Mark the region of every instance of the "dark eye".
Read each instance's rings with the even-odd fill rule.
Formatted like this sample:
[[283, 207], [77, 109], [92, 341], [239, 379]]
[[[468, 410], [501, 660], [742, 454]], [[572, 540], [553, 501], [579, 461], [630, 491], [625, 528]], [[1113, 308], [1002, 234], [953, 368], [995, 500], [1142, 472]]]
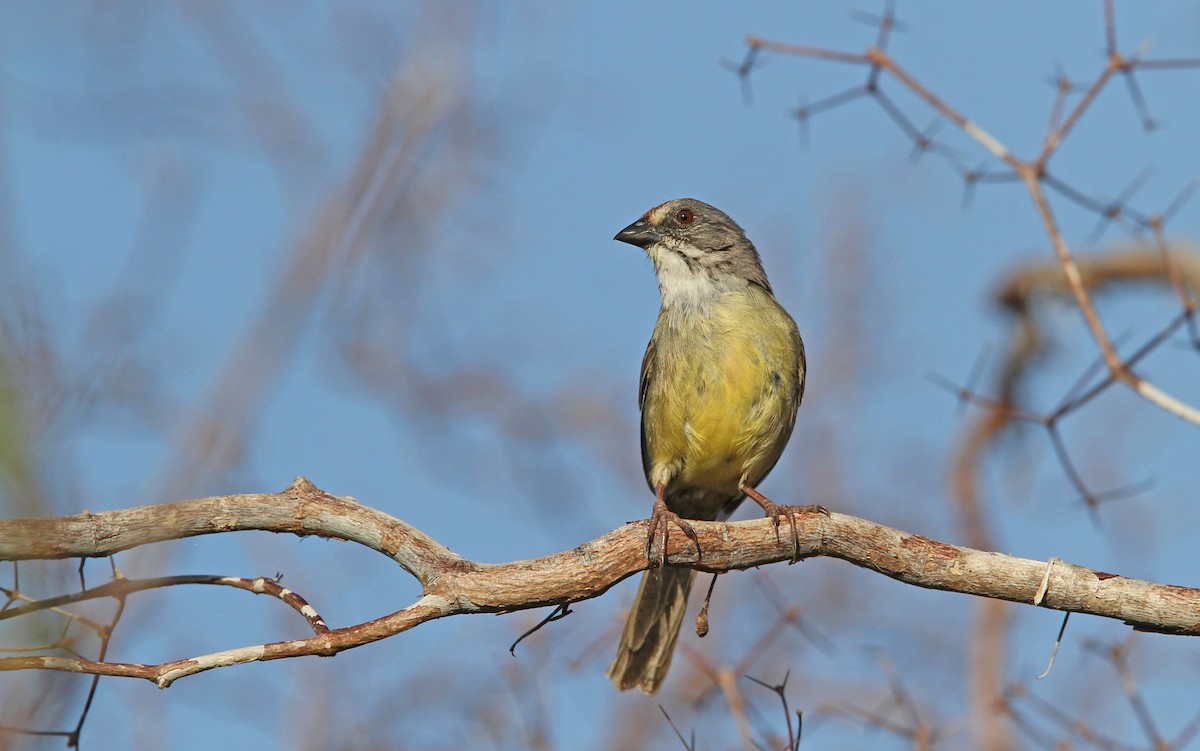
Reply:
[[678, 222], [683, 225], [689, 225], [695, 220], [695, 213], [689, 208], [683, 208], [678, 210], [675, 217]]

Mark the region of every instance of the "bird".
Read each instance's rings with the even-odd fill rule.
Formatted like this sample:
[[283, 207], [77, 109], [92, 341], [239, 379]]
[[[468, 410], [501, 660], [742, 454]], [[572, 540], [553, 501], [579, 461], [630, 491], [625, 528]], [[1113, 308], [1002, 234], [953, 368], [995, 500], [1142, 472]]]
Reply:
[[[775, 464], [790, 438], [804, 391], [806, 367], [804, 343], [795, 322], [776, 299], [757, 251], [740, 226], [718, 208], [689, 197], [661, 203], [615, 235], [613, 239], [642, 248], [653, 264], [661, 296], [661, 308], [642, 362], [639, 391], [642, 460], [646, 479], [655, 497], [646, 543], [647, 569], [626, 622], [617, 654], [606, 674], [621, 691], [636, 687], [648, 695], [658, 691], [668, 671], [695, 575], [694, 569], [665, 566], [668, 526], [677, 525], [700, 548], [689, 520], [725, 520], [748, 495], [775, 519], [777, 531], [781, 514], [787, 516], [795, 536], [794, 513], [807, 507], [777, 506], [756, 489]], [[652, 544], [661, 533], [658, 566], [652, 556]]]

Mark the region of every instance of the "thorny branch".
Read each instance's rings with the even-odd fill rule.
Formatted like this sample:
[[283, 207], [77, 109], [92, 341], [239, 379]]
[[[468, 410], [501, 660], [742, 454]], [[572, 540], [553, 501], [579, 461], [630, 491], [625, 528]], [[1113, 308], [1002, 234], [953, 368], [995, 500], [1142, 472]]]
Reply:
[[[891, 7], [880, 20], [878, 40], [861, 53], [779, 42], [756, 36], [747, 37], [746, 45], [755, 58], [764, 51], [843, 64], [867, 66], [869, 72], [866, 83], [796, 111], [803, 124], [812, 115], [865, 95], [874, 98], [889, 117], [912, 139], [920, 151], [933, 150], [945, 154], [946, 149], [930, 149], [934, 144], [926, 134], [916, 134], [911, 124], [879, 87], [880, 76], [887, 73], [933, 110], [1006, 165], [1009, 171], [995, 176], [975, 170], [962, 171], [969, 187], [985, 178], [1020, 181], [1029, 194], [1075, 301], [1114, 381], [1122, 383], [1148, 401], [1193, 424], [1200, 425], [1200, 410], [1174, 397], [1132, 371], [1130, 363], [1120, 357], [1098, 313], [1075, 258], [1064, 237], [1046, 191], [1047, 187], [1111, 220], [1126, 213], [1122, 204], [1098, 205], [1053, 176], [1048, 169], [1052, 159], [1105, 88], [1117, 77], [1124, 77], [1143, 123], [1149, 129], [1153, 125], [1134, 75], [1138, 72], [1200, 67], [1200, 60], [1146, 60], [1139, 54], [1126, 55], [1118, 51], [1112, 0], [1106, 0], [1104, 7], [1106, 53], [1104, 66], [1071, 109], [1065, 104], [1072, 87], [1066, 76], [1058, 76], [1058, 91], [1048, 128], [1038, 155], [1025, 160], [921, 82], [886, 50], [889, 32], [896, 22]], [[1190, 319], [1198, 307], [1194, 288], [1188, 289], [1182, 283], [1163, 236], [1163, 224], [1178, 205], [1159, 214], [1135, 216], [1138, 227], [1152, 233], [1186, 316]], [[737, 72], [744, 77], [750, 74], [749, 68]]]
[[[812, 116], [860, 98], [871, 98], [912, 143], [915, 157], [930, 151], [948, 160], [964, 179], [964, 203], [979, 183], [1018, 182], [1031, 199], [1054, 254], [1053, 265], [1035, 268], [1014, 278], [1001, 294], [1001, 303], [1015, 316], [1013, 345], [1003, 366], [996, 397], [982, 398], [969, 385], [958, 391], [965, 401], [985, 408], [966, 436], [953, 468], [954, 491], [967, 543], [977, 548], [994, 549], [980, 496], [979, 468], [987, 451], [1014, 421], [1027, 421], [1044, 426], [1065, 473], [1094, 514], [1103, 496], [1127, 492], [1122, 489], [1105, 494], [1090, 491], [1071, 459], [1059, 428], [1060, 422], [1118, 381], [1150, 402], [1194, 424], [1200, 424], [1200, 411], [1160, 389], [1133, 370], [1137, 364], [1186, 324], [1193, 348], [1199, 350], [1195, 319], [1200, 279], [1195, 254], [1178, 254], [1180, 243], [1168, 241], [1165, 226], [1197, 189], [1194, 181], [1165, 209], [1157, 213], [1138, 212], [1127, 205], [1144, 181], [1145, 174], [1110, 201], [1095, 200], [1050, 172], [1050, 162], [1111, 82], [1120, 77], [1126, 82], [1132, 102], [1146, 130], [1155, 127], [1135, 75], [1144, 71], [1195, 68], [1199, 60], [1145, 60], [1140, 53], [1123, 54], [1119, 51], [1113, 2], [1104, 0], [1105, 58], [1102, 69], [1087, 85], [1077, 86], [1061, 70], [1054, 78], [1056, 93], [1044, 137], [1035, 157], [1024, 159], [922, 82], [887, 51], [889, 33], [896, 24], [893, 1], [877, 21], [878, 36], [862, 54], [784, 43], [751, 36], [746, 48], [758, 59], [768, 52], [867, 68], [865, 83], [832, 94], [795, 112], [803, 129]], [[1034, 311], [1037, 297], [1068, 295], [1080, 310], [1101, 357], [1097, 367], [1086, 374], [1057, 407], [1043, 414], [1023, 408], [1016, 395], [1029, 366], [1042, 348], [1042, 331]], [[997, 600], [981, 601], [971, 640], [971, 686], [977, 742], [987, 750], [1013, 747], [989, 708], [1001, 703], [1009, 609]], [[1122, 354], [1104, 326], [1093, 299], [1101, 288], [1149, 281], [1170, 284], [1181, 311], [1145, 344]], [[1076, 258], [1066, 241], [1054, 206], [1059, 197], [1099, 216], [1095, 239], [1109, 223], [1122, 222], [1143, 238], [1152, 238], [1151, 247], [1099, 258]], [[945, 122], [951, 123], [1005, 166], [1001, 170], [967, 169], [952, 151], [912, 125], [913, 119], [900, 110], [879, 84], [884, 75], [900, 84]]]
[[[311, 535], [359, 543], [390, 557], [420, 582], [424, 592], [416, 602], [380, 618], [299, 639], [238, 648], [160, 664], [117, 663], [47, 655], [0, 658], [0, 670], [40, 669], [148, 679], [164, 689], [179, 678], [223, 666], [310, 655], [325, 656], [395, 635], [437, 618], [470, 613], [499, 613], [576, 602], [596, 597], [626, 577], [646, 568], [644, 522], [628, 524], [572, 550], [536, 559], [502, 564], [481, 564], [456, 555], [416, 528], [346, 497], [332, 496], [300, 477], [282, 493], [223, 496], [74, 516], [0, 521], [0, 561], [105, 556], [154, 542], [242, 530]], [[797, 536], [801, 557], [835, 557], [912, 585], [1119, 619], [1138, 630], [1200, 636], [1200, 589], [1141, 581], [1062, 562], [1048, 563], [946, 544], [848, 515], [805, 514], [798, 521]], [[668, 562], [714, 573], [792, 560], [796, 544], [766, 519], [733, 523], [694, 523], [703, 555], [682, 535], [670, 538]]]
[[[989, 538], [977, 534], [983, 527], [977, 484], [979, 465], [988, 450], [1014, 421], [1044, 426], [1066, 474], [1089, 509], [1096, 510], [1102, 496], [1087, 487], [1070, 458], [1059, 431], [1061, 421], [1080, 410], [1114, 382], [1114, 375], [1099, 377], [1103, 361], [1088, 369], [1055, 407], [1042, 413], [1021, 407], [1023, 387], [1036, 361], [1046, 350], [1047, 327], [1040, 314], [1045, 302], [1069, 296], [1071, 291], [1060, 266], [1049, 263], [1024, 267], [1004, 281], [995, 293], [995, 302], [1013, 316], [1012, 332], [990, 396], [974, 390], [975, 375], [961, 388], [939, 377], [934, 377], [963, 400], [984, 408], [985, 412], [968, 430], [953, 471], [953, 485], [969, 544], [976, 547], [993, 547]], [[1200, 290], [1200, 254], [1194, 246], [1182, 245], [1175, 249], [1175, 262], [1169, 266], [1160, 250], [1135, 247], [1116, 248], [1112, 253], [1086, 258], [1079, 264], [1084, 284], [1092, 296], [1118, 288], [1151, 284], [1185, 285]], [[1184, 312], [1123, 357], [1127, 366], [1134, 367], [1192, 318]], [[1179, 277], [1178, 283], [1171, 276], [1171, 268]]]

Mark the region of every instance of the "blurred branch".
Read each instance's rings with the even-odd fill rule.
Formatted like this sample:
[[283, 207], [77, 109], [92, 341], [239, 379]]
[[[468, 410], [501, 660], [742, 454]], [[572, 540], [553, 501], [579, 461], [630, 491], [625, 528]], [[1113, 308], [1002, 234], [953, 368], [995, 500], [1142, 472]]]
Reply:
[[[992, 395], [977, 418], [968, 424], [951, 468], [951, 485], [966, 543], [974, 547], [989, 549], [997, 547], [984, 509], [982, 470], [986, 457], [1015, 421], [1034, 419], [1048, 430], [1066, 474], [1093, 512], [1099, 504], [1099, 496], [1089, 489], [1071, 463], [1057, 426], [1061, 420], [1082, 406], [1100, 389], [1114, 382], [1111, 375], [1097, 387], [1072, 389], [1055, 411], [1045, 416], [1021, 411], [1023, 386], [1046, 346], [1048, 326], [1042, 313], [1046, 300], [1069, 299], [1073, 291], [1062, 266], [1052, 261], [1027, 265], [1011, 273], [995, 293], [996, 302], [1013, 316], [1011, 334]], [[1172, 284], [1200, 290], [1200, 256], [1190, 244], [1180, 243], [1172, 247], [1173, 263], [1159, 249], [1125, 245], [1108, 254], [1080, 259], [1078, 264], [1081, 280], [1092, 296], [1141, 284]], [[1003, 701], [1004, 673], [1009, 651], [1008, 629], [1013, 613], [1001, 603], [993, 600], [980, 602], [970, 639], [971, 689], [978, 716], [994, 726], [980, 740], [989, 750], [1012, 747], [995, 728], [1000, 718], [988, 709]], [[1165, 336], [1152, 338], [1150, 346], [1124, 360], [1131, 368], [1141, 357], [1166, 340]], [[964, 398], [977, 402], [970, 384], [962, 389]], [[1089, 373], [1083, 384], [1090, 382], [1094, 374]]]
[[[221, 496], [93, 514], [0, 521], [0, 560], [16, 560], [106, 556], [148, 543], [232, 531], [255, 530], [341, 539], [363, 545], [391, 557], [423, 585], [423, 596], [409, 606], [380, 618], [301, 639], [244, 647], [156, 665], [107, 662], [47, 655], [0, 658], [0, 670], [36, 669], [143, 678], [165, 687], [182, 677], [218, 667], [308, 655], [328, 656], [400, 633], [434, 619], [469, 613], [501, 613], [579, 601], [597, 597], [622, 579], [646, 568], [646, 523], [628, 524], [574, 549], [536, 559], [500, 564], [481, 564], [456, 555], [416, 528], [348, 498], [332, 496], [300, 477], [282, 493]], [[1200, 636], [1200, 590], [1126, 578], [1054, 560], [1048, 563], [950, 545], [844, 514], [801, 514], [794, 542], [767, 519], [734, 523], [694, 522], [703, 556], [680, 534], [669, 542], [670, 563], [712, 572], [750, 568], [792, 559], [797, 544], [803, 557], [836, 557], [912, 585], [1119, 619], [1138, 630]]]
[[[1067, 475], [1091, 510], [1099, 505], [1099, 495], [1088, 488], [1068, 458], [1058, 428], [1062, 420], [1076, 412], [1117, 380], [1112, 374], [1101, 377], [1102, 362], [1087, 370], [1053, 410], [1043, 413], [1022, 406], [1022, 389], [1035, 364], [1045, 353], [1049, 337], [1043, 311], [1047, 301], [1071, 297], [1071, 289], [1061, 267], [1050, 262], [1022, 267], [1011, 274], [995, 292], [995, 301], [1013, 316], [1013, 326], [991, 395], [983, 397], [969, 384], [957, 390], [960, 397], [984, 409], [983, 415], [968, 428], [952, 470], [952, 481], [968, 545], [985, 548], [993, 547], [983, 518], [978, 486], [980, 465], [988, 450], [1015, 421], [1038, 424], [1049, 431]], [[1084, 259], [1079, 265], [1082, 280], [1092, 296], [1136, 285], [1180, 285], [1186, 289], [1200, 289], [1200, 254], [1192, 243], [1179, 243], [1172, 247], [1173, 263], [1168, 263], [1158, 248], [1120, 246], [1111, 253]], [[1192, 313], [1184, 312], [1122, 359], [1129, 368], [1136, 365], [1163, 344], [1183, 325], [1192, 323]]]
[[[396, 33], [408, 25], [421, 30], [408, 45], [390, 37], [387, 62], [372, 63], [369, 78], [356, 69], [351, 74], [365, 81], [375, 114], [361, 124], [363, 138], [344, 159], [331, 160], [336, 149], [306, 92], [300, 96], [287, 81], [287, 58], [278, 54], [241, 11], [207, 4], [181, 6], [188, 27], [208, 50], [224, 79], [217, 102], [225, 106], [222, 123], [234, 124], [279, 179], [290, 220], [256, 311], [239, 323], [238, 336], [223, 364], [211, 377], [205, 393], [179, 415], [177, 407], [159, 421], [170, 428], [172, 452], [156, 474], [150, 497], [191, 495], [241, 469], [259, 417], [314, 326], [337, 323], [347, 309], [362, 305], [364, 277], [392, 290], [416, 277], [411, 268], [435, 248], [434, 239], [459, 203], [485, 183], [493, 148], [501, 139], [500, 122], [484, 112], [482, 92], [471, 57], [475, 31], [486, 24], [481, 14], [460, 14], [430, 3], [409, 9], [416, 16], [405, 23], [390, 13], [354, 13]], [[414, 289], [409, 295], [390, 295], [387, 313], [410, 323], [422, 292]], [[366, 49], [358, 47], [345, 63], [362, 64]], [[334, 338], [350, 333], [333, 327]], [[336, 67], [326, 73], [345, 75]]]

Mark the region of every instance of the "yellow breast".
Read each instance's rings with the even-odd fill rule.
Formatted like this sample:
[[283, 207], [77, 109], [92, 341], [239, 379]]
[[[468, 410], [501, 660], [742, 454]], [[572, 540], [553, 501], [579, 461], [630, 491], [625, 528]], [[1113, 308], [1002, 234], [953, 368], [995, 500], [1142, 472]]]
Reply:
[[705, 309], [663, 310], [657, 324], [648, 357], [642, 422], [645, 470], [652, 486], [665, 481], [669, 498], [690, 492], [709, 498], [700, 505], [713, 508], [679, 509], [680, 513], [698, 518], [716, 518], [720, 504], [740, 496], [739, 483], [757, 484], [776, 462], [792, 430], [803, 377], [803, 347], [794, 323], [767, 291], [749, 284], [745, 289], [725, 293]]

